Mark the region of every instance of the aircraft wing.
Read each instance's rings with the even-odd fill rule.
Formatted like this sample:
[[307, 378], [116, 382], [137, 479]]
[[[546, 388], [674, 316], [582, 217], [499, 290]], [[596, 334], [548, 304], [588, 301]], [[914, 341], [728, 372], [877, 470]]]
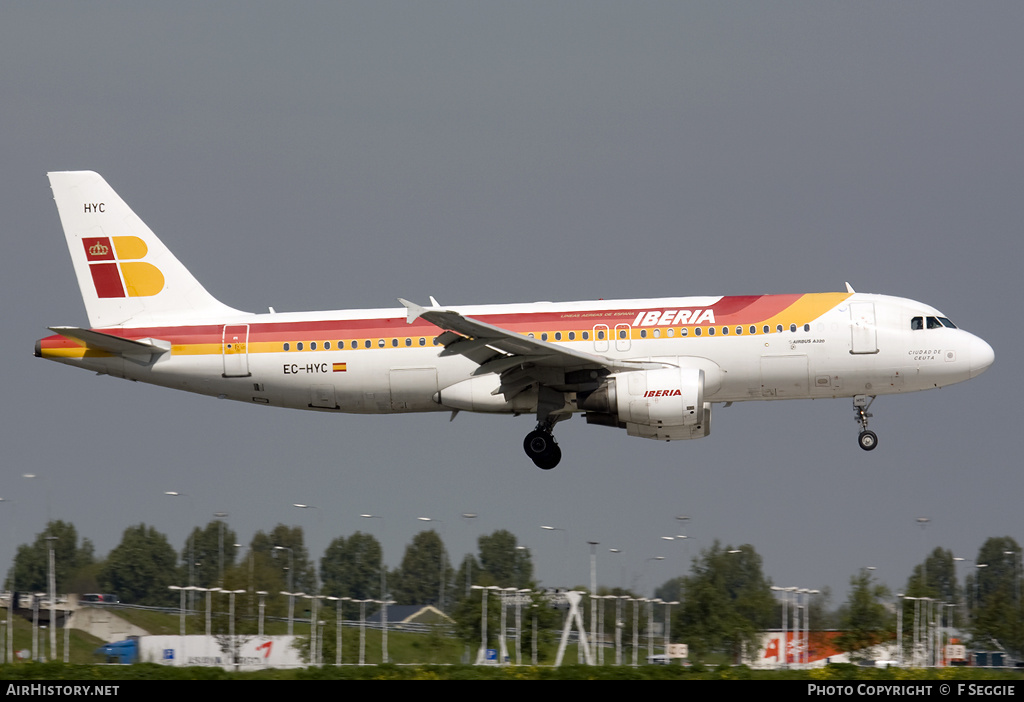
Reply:
[[[444, 331], [437, 339], [444, 347], [441, 356], [463, 355], [479, 365], [473, 375], [497, 373], [502, 375], [501, 390], [509, 399], [534, 381], [542, 385], [562, 385], [564, 381], [553, 380], [551, 375], [545, 371], [574, 371], [590, 369], [611, 372], [662, 368], [664, 363], [621, 360], [568, 348], [562, 345], [540, 340], [480, 321], [443, 307], [423, 307], [403, 299], [398, 299], [408, 310], [408, 324], [421, 317]], [[516, 369], [514, 383], [511, 374]]]

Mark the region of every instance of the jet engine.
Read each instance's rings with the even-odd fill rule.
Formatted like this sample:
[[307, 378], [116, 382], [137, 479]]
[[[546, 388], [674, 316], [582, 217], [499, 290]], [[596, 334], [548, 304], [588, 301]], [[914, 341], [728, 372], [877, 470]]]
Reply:
[[705, 371], [700, 368], [671, 367], [654, 370], [610, 374], [598, 389], [578, 401], [588, 423], [625, 428], [630, 436], [670, 441], [705, 437], [710, 431], [711, 403], [704, 401], [705, 383]]

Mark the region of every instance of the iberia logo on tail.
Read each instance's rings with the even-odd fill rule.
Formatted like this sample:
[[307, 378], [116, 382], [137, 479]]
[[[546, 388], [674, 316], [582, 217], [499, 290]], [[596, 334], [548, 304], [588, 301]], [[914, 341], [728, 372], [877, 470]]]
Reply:
[[143, 239], [133, 236], [116, 236], [114, 237], [95, 237], [82, 239], [87, 259], [98, 298], [146, 297], [154, 296], [163, 290], [165, 281], [162, 273], [157, 267], [142, 260], [149, 251]]

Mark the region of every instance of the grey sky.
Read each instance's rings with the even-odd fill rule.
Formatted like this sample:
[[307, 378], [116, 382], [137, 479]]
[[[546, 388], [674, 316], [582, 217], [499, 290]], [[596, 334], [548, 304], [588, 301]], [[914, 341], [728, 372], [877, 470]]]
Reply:
[[[129, 524], [151, 523], [180, 548], [188, 529], [225, 510], [243, 542], [280, 522], [304, 526], [317, 558], [332, 537], [366, 529], [381, 538], [391, 567], [427, 516], [437, 518], [454, 559], [475, 548], [476, 535], [505, 527], [532, 549], [543, 585], [566, 586], [589, 582], [588, 540], [600, 541], [599, 582], [643, 588], [683, 571], [689, 558], [714, 541], [754, 544], [776, 584], [834, 589], [833, 605], [845, 600], [848, 578], [864, 565], [898, 589], [927, 549], [940, 545], [971, 559], [988, 536], [1022, 539], [1019, 320], [1024, 178], [1023, 8], [1020, 3], [376, 2], [7, 3], [0, 12], [0, 119], [5, 229], [1, 284], [5, 299], [3, 441], [0, 565], [52, 517], [69, 520], [106, 555]], [[397, 306], [396, 297], [444, 304], [840, 290], [848, 279], [857, 290], [906, 296], [932, 304], [995, 347], [996, 365], [966, 385], [876, 401], [871, 427], [881, 438], [877, 452], [861, 452], [849, 400], [716, 406], [712, 434], [701, 441], [657, 443], [574, 420], [557, 427], [564, 461], [550, 474], [534, 468], [520, 447], [533, 418], [431, 415], [359, 417], [263, 409], [93, 376], [31, 357], [32, 344], [52, 325], [86, 323], [45, 172], [71, 169], [98, 170], [210, 290], [228, 305], [253, 311]], [[681, 513], [689, 516], [689, 545], [665, 542]]]

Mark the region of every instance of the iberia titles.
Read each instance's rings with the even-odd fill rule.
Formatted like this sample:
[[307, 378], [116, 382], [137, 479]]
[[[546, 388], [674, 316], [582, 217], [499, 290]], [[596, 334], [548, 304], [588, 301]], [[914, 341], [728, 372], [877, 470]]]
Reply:
[[635, 319], [632, 326], [648, 327], [653, 326], [674, 326], [707, 324], [712, 325], [716, 323], [713, 309], [683, 309], [681, 310], [657, 310], [640, 312]]

